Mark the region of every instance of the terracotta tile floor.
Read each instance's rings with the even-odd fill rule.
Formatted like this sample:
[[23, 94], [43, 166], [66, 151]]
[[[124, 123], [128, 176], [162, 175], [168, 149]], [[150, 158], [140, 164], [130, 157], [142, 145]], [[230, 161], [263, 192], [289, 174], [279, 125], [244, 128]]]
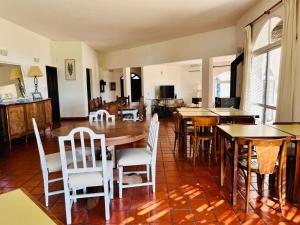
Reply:
[[[194, 167], [189, 160], [173, 154], [173, 144], [174, 138], [172, 121], [161, 121], [157, 161], [157, 192], [153, 194], [150, 187], [133, 188], [124, 190], [123, 199], [119, 199], [116, 187], [115, 198], [111, 203], [111, 218], [107, 223], [104, 219], [103, 200], [101, 199], [94, 209], [88, 211], [86, 200], [79, 200], [72, 208], [72, 220], [74, 224], [187, 224], [243, 224], [247, 225], [254, 224], [295, 224], [300, 223], [300, 207], [295, 205], [287, 204], [282, 213], [275, 210], [279, 205], [266, 195], [269, 191], [265, 190], [265, 196], [261, 197], [256, 193], [254, 178], [252, 189], [251, 202], [251, 209], [248, 214], [244, 213], [244, 198], [239, 194], [237, 206], [232, 207], [228, 200], [230, 195], [230, 182], [223, 188], [218, 187], [218, 168], [215, 164], [206, 158], [201, 160]], [[13, 148], [11, 152], [1, 145], [0, 162], [0, 192], [6, 192], [18, 188], [23, 187], [44, 205], [43, 184], [35, 139], [31, 138], [27, 144], [21, 141], [13, 143]], [[65, 223], [64, 199], [62, 195], [50, 197], [50, 204], [48, 208], [58, 219]], [[48, 135], [42, 140], [47, 153], [58, 151], [56, 140]], [[58, 183], [50, 188], [55, 189], [62, 188], [62, 184]], [[244, 193], [242, 178], [240, 179], [241, 193]], [[136, 146], [143, 145], [143, 141], [136, 144]]]

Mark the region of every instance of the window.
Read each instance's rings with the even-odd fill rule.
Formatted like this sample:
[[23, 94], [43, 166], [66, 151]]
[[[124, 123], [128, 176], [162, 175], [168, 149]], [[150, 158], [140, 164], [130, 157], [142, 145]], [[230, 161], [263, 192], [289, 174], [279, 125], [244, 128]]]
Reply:
[[251, 73], [250, 80], [250, 93], [251, 111], [259, 114], [262, 123], [273, 123], [275, 120], [277, 102], [278, 84], [280, 68], [281, 48], [282, 24], [282, 20], [278, 17], [273, 17], [266, 22], [262, 28], [254, 44], [253, 49], [253, 53]]
[[216, 76], [215, 81], [215, 96], [218, 97], [222, 97], [222, 98], [226, 97], [230, 97], [230, 77], [231, 79], [230, 71], [226, 71]]

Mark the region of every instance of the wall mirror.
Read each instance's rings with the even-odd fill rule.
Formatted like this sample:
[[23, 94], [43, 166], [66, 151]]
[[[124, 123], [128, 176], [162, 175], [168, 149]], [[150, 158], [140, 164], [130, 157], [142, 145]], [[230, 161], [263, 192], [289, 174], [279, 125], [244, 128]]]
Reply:
[[20, 65], [17, 65], [0, 63], [0, 98], [3, 100], [15, 99], [25, 97], [26, 92], [23, 77], [22, 71]]

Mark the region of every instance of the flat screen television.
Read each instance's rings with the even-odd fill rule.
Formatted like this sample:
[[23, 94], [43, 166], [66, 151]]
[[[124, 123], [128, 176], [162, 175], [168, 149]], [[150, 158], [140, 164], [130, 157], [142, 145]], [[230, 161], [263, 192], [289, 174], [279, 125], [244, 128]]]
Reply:
[[165, 86], [160, 86], [160, 98], [174, 98], [174, 86], [172, 85], [163, 85]]

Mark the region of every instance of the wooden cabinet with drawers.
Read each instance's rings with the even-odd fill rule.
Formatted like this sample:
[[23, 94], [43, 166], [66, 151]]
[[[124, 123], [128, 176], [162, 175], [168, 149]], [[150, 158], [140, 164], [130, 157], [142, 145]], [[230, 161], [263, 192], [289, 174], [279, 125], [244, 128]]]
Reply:
[[1, 128], [0, 134], [2, 141], [9, 141], [10, 145], [13, 139], [26, 136], [33, 133], [32, 118], [35, 118], [39, 129], [45, 129], [52, 126], [52, 105], [50, 99], [43, 100], [35, 101], [23, 103], [5, 104], [0, 104], [0, 108], [1, 120], [0, 124]]

